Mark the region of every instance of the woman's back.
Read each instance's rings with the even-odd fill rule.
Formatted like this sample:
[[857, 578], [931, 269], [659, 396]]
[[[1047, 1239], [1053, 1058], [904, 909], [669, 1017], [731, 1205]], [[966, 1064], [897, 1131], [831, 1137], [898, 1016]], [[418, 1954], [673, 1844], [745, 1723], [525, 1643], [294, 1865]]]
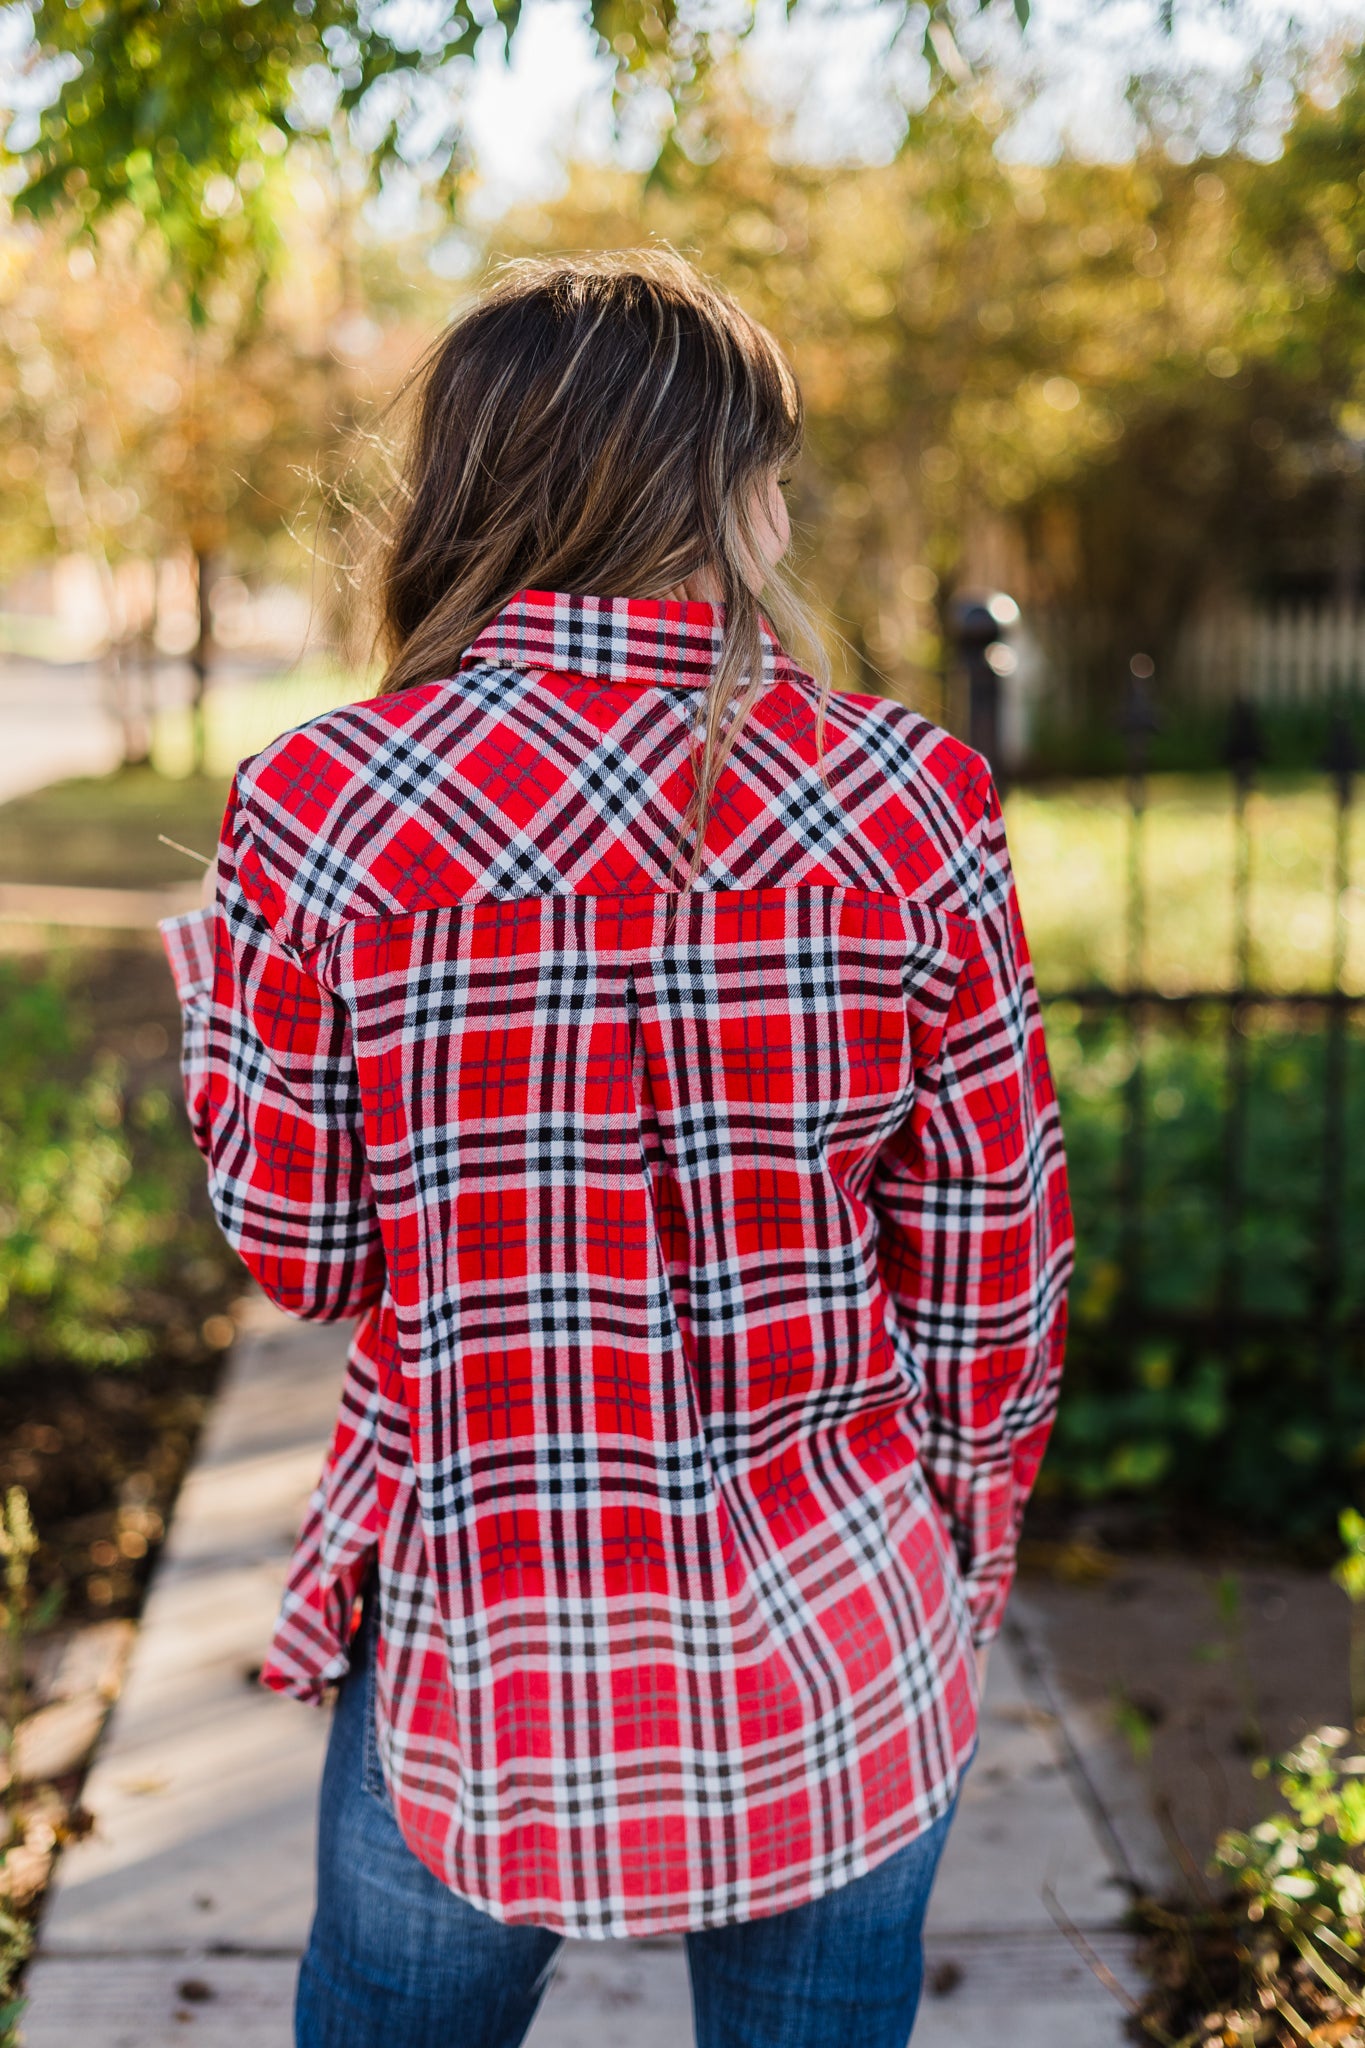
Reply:
[[243, 765], [225, 823], [219, 882], [228, 938], [213, 959], [200, 922], [167, 932], [196, 1036], [187, 1042], [191, 1105], [223, 1222], [268, 1291], [298, 1315], [361, 1315], [334, 1444], [299, 1550], [266, 1681], [309, 1698], [345, 1671], [354, 1599], [377, 1554], [381, 1610], [376, 1729], [385, 1774], [407, 1842], [451, 1887], [495, 1916], [592, 1936], [706, 1926], [795, 1906], [870, 1868], [947, 1811], [976, 1734], [972, 1644], [994, 1633], [1012, 1572], [1017, 1524], [1055, 1405], [1071, 1237], [1057, 1119], [995, 795], [981, 759], [898, 704], [833, 697], [817, 744], [820, 692], [765, 634], [761, 683], [715, 784], [692, 888], [677, 888], [677, 829], [693, 786], [694, 732], [719, 655], [723, 614], [706, 605], [520, 592], [474, 641], [457, 675], [325, 715]]

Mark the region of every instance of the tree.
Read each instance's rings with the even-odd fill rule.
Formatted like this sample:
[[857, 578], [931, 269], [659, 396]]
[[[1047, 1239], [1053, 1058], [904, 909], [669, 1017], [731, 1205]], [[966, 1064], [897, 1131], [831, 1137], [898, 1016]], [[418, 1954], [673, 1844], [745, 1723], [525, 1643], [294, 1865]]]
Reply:
[[[848, 646], [849, 680], [866, 689], [889, 684], [938, 705], [941, 613], [934, 598], [949, 596], [991, 513], [1009, 516], [1105, 449], [1120, 430], [1106, 399], [1081, 372], [1080, 354], [1101, 335], [1126, 360], [1124, 273], [1131, 279], [1132, 243], [1143, 234], [1151, 199], [1136, 168], [1096, 171], [1088, 189], [1088, 214], [1109, 221], [1106, 261], [1078, 244], [1073, 220], [1052, 215], [1045, 173], [1004, 165], [995, 148], [1004, 116], [986, 92], [941, 96], [913, 118], [902, 153], [886, 167], [834, 167], [794, 162], [737, 91], [713, 92], [713, 147], [703, 165], [672, 152], [647, 183], [590, 169], [579, 172], [565, 201], [523, 235], [556, 246], [630, 245], [644, 229], [680, 245], [728, 283], [789, 345], [808, 401], [808, 455], [798, 482], [798, 525], [814, 538], [808, 568]], [[1132, 334], [1132, 355], [1149, 353], [1147, 337]]]
[[[16, 203], [36, 213], [76, 205], [88, 221], [129, 206], [162, 239], [175, 275], [200, 313], [204, 284], [251, 239], [265, 252], [273, 245], [269, 212], [256, 201], [263, 170], [301, 128], [362, 148], [373, 177], [411, 159], [415, 116], [446, 110], [424, 147], [424, 171], [447, 201], [457, 195], [466, 165], [450, 85], [487, 35], [502, 36], [509, 51], [522, 18], [522, 0], [452, 0], [421, 10], [373, 5], [371, 0], [27, 0], [34, 31], [27, 67], [51, 80], [52, 99], [19, 154], [24, 181]], [[680, 117], [698, 104], [711, 70], [753, 26], [757, 0], [733, 0], [728, 16], [677, 0], [584, 0], [585, 11], [625, 95], [642, 86], [664, 87]], [[895, 17], [898, 30], [919, 35], [934, 80], [948, 87], [966, 74], [953, 27], [994, 7], [1027, 26], [1030, 0], [872, 0]], [[1172, 0], [1152, 0], [1158, 18], [1169, 27]], [[812, 0], [788, 0], [790, 11]]]
[[176, 556], [192, 564], [201, 599], [201, 637], [192, 657], [199, 706], [209, 677], [212, 581], [219, 569], [297, 571], [306, 558], [297, 529], [313, 520], [316, 475], [370, 401], [397, 380], [416, 346], [413, 332], [396, 319], [374, 320], [364, 279], [352, 263], [339, 278], [336, 244], [304, 206], [328, 208], [327, 194], [302, 175], [274, 195], [291, 260], [258, 296], [253, 276], [215, 285], [215, 320], [200, 329], [168, 317], [157, 271], [127, 218], [106, 221], [94, 245], [71, 249], [56, 226], [12, 225], [0, 248], [0, 577], [56, 554], [84, 554], [101, 569], [115, 626], [112, 659], [127, 684], [147, 665], [155, 623], [156, 565]]
[[707, 161], [669, 150], [647, 180], [583, 167], [563, 202], [506, 228], [506, 247], [626, 246], [653, 232], [677, 243], [730, 284], [788, 343], [808, 399], [809, 452], [798, 481], [798, 522], [810, 536], [809, 573], [848, 643], [850, 679], [909, 692], [937, 711], [944, 599], [1000, 561], [1038, 612], [1091, 620], [1088, 649], [1074, 648], [1080, 707], [1109, 698], [1134, 646], [1162, 654], [1194, 606], [1216, 591], [1255, 588], [1296, 533], [1330, 549], [1310, 450], [1359, 420], [1365, 370], [1365, 195], [1357, 184], [1365, 59], [1348, 59], [1333, 107], [1302, 94], [1280, 161], [1179, 162], [1154, 144], [1126, 164], [1008, 165], [997, 148], [1004, 118], [987, 82], [934, 100], [912, 119], [897, 160], [871, 169], [794, 162], [783, 130], [764, 125], [728, 74], [712, 80]]

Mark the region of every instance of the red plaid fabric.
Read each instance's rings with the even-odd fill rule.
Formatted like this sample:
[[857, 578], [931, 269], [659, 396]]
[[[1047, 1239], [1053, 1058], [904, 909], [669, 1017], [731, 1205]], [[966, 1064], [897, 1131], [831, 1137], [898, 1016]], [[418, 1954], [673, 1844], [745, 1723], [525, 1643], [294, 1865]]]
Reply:
[[455, 678], [322, 715], [241, 766], [223, 824], [217, 908], [164, 926], [184, 1008], [187, 1100], [224, 1230], [272, 1299], [301, 1318], [358, 1318], [335, 1437], [301, 1538], [264, 1677], [275, 1689], [316, 1700], [346, 1669], [357, 1591], [375, 1566], [380, 1606], [376, 1738], [403, 1835], [440, 1879], [494, 1917], [597, 1938], [701, 1927], [789, 1909], [866, 1872], [945, 1812], [976, 1735], [973, 1647], [996, 1631], [1057, 1393], [1072, 1238], [1058, 1120], [997, 800], [983, 760], [900, 705], [845, 695], [829, 703], [823, 774], [816, 755], [816, 687], [768, 641], [764, 686], [720, 782], [698, 886], [676, 894], [675, 837], [691, 784], [693, 729], [720, 632], [711, 607], [521, 594], [479, 639]]

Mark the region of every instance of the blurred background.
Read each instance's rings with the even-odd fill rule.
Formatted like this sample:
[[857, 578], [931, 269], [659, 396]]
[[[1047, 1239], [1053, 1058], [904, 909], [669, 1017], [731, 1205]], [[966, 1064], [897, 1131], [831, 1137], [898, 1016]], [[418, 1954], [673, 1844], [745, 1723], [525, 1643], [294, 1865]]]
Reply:
[[503, 256], [668, 240], [733, 289], [784, 341], [807, 395], [809, 443], [792, 485], [797, 561], [825, 616], [839, 686], [901, 698], [984, 748], [1000, 778], [1072, 1157], [1080, 1244], [1068, 1386], [1028, 1540], [1084, 1570], [1104, 1545], [1160, 1543], [1322, 1560], [1365, 1471], [1365, 839], [1356, 818], [1365, 703], [1365, 56], [1359, 10], [1336, 0], [932, 0], [696, 0], [172, 1], [133, 10], [14, 4], [0, 11], [0, 394], [0, 1420], [0, 1476], [30, 1490], [45, 1545], [34, 1571], [79, 1613], [131, 1614], [224, 1347], [241, 1279], [206, 1218], [178, 1104], [177, 1017], [151, 919], [194, 898], [234, 764], [285, 727], [374, 684], [346, 641], [354, 536], [389, 459], [387, 405], [425, 345]]

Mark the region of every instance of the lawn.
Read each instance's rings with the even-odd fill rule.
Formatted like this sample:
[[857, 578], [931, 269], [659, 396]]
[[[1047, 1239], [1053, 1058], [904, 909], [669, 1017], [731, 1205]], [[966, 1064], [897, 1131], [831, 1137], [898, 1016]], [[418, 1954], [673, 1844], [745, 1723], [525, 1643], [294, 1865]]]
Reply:
[[215, 847], [226, 798], [227, 781], [217, 776], [171, 779], [148, 768], [133, 768], [113, 776], [68, 780], [0, 805], [0, 882], [94, 886], [149, 887], [184, 883], [198, 871], [196, 862], [160, 843], [160, 834], [208, 855]]
[[[1121, 782], [1096, 781], [1048, 791], [1016, 790], [1006, 800], [1007, 831], [1040, 986], [1051, 991], [1099, 982], [1122, 986], [1125, 977], [1128, 814]], [[1230, 986], [1235, 977], [1233, 907], [1234, 809], [1229, 775], [1153, 778], [1144, 835], [1143, 865], [1148, 895], [1145, 973], [1153, 985], [1169, 994]], [[1331, 977], [1335, 808], [1326, 778], [1283, 777], [1253, 791], [1249, 801], [1251, 980], [1265, 989], [1323, 988]], [[1345, 910], [1348, 936], [1346, 987], [1365, 993], [1365, 832], [1356, 821]]]
[[317, 665], [285, 674], [233, 683], [209, 692], [206, 713], [206, 774], [192, 776], [190, 718], [185, 710], [163, 712], [154, 735], [152, 767], [130, 769], [109, 777], [72, 779], [0, 805], [0, 882], [152, 887], [185, 882], [197, 872], [196, 863], [161, 843], [161, 835], [207, 855], [214, 849], [235, 764], [284, 731], [356, 693], [334, 668]]
[[[323, 711], [361, 697], [375, 687], [325, 660], [313, 660], [284, 672], [224, 683], [208, 692], [205, 705], [205, 753], [208, 772], [226, 784], [237, 763], [279, 735]], [[192, 729], [187, 707], [161, 712], [153, 736], [154, 764], [170, 777], [187, 774], [192, 762]]]

